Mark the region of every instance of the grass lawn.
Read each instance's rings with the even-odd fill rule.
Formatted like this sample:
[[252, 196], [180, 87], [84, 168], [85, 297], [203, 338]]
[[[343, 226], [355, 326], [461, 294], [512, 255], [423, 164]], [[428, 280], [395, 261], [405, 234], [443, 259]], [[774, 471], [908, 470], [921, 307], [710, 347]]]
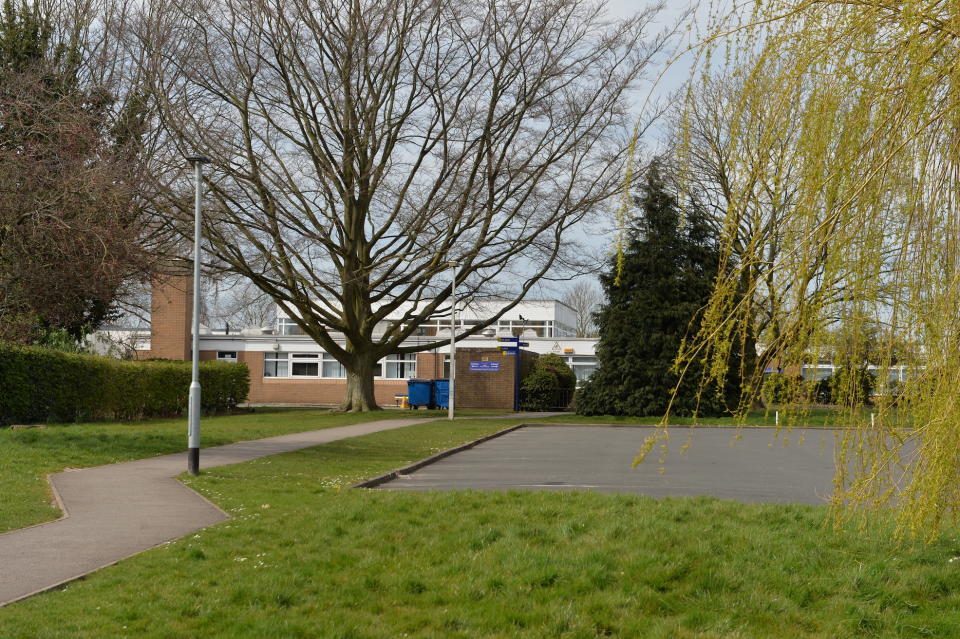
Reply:
[[596, 637], [724, 639], [814, 637], [960, 637], [960, 558], [960, 542], [955, 533], [930, 546], [899, 550], [889, 543], [885, 526], [835, 534], [824, 529], [824, 508], [804, 506], [746, 505], [704, 498], [659, 500], [584, 492], [408, 493], [340, 488], [350, 483], [504, 427], [512, 421], [476, 420], [451, 424], [442, 421], [341, 441], [302, 451], [211, 470], [185, 481], [233, 514], [230, 521], [112, 566], [65, 588], [0, 608], [0, 637], [284, 637], [356, 638], [365, 637]]
[[[52, 497], [44, 475], [61, 471], [67, 467], [82, 468], [184, 451], [186, 447], [186, 418], [124, 423], [98, 423], [59, 425], [23, 430], [0, 429], [0, 523], [0, 533], [60, 517], [60, 512], [52, 504]], [[206, 447], [288, 433], [341, 426], [378, 419], [439, 417], [446, 414], [441, 411], [381, 411], [373, 415], [351, 414], [332, 414], [326, 409], [274, 409], [258, 408], [255, 412], [217, 417], [204, 417], [201, 422], [202, 445]]]

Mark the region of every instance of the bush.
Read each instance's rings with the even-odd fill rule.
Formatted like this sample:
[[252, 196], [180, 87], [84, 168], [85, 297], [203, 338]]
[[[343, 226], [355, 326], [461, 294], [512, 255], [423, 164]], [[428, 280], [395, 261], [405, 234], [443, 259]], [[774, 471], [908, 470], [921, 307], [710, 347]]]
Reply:
[[576, 387], [577, 381], [576, 375], [561, 356], [553, 353], [549, 353], [538, 357], [534, 364], [534, 368], [548, 371], [556, 377], [559, 389], [568, 390], [572, 390]]
[[830, 403], [856, 406], [869, 404], [876, 379], [866, 368], [838, 368], [829, 379], [830, 397]]
[[547, 369], [541, 368], [536, 368], [524, 379], [521, 385], [524, 399], [522, 408], [526, 410], [543, 411], [554, 407], [559, 393], [560, 387], [557, 377]]
[[795, 402], [801, 382], [798, 377], [793, 377], [780, 373], [772, 373], [765, 376], [761, 391], [761, 398], [765, 406], [780, 405]]
[[[38, 347], [20, 347], [0, 344], [0, 426], [13, 423], [66, 422], [103, 419], [133, 420], [145, 418], [180, 415], [186, 410], [191, 374], [190, 362], [174, 361], [123, 361], [97, 356], [66, 353]], [[249, 388], [249, 372], [245, 364], [211, 361], [200, 364], [201, 408], [208, 413], [229, 410], [246, 399]]]
[[813, 382], [813, 403], [824, 405], [829, 405], [833, 403], [832, 377], [828, 377], [828, 378]]
[[535, 410], [539, 411], [563, 408], [568, 401], [573, 390], [576, 386], [576, 376], [561, 356], [554, 354], [547, 354], [538, 357], [534, 364], [532, 371], [523, 379], [521, 386], [524, 410]]
[[761, 389], [761, 398], [765, 406], [789, 404], [831, 404], [833, 395], [831, 377], [820, 381], [805, 380], [797, 376], [790, 376], [779, 373], [767, 374]]

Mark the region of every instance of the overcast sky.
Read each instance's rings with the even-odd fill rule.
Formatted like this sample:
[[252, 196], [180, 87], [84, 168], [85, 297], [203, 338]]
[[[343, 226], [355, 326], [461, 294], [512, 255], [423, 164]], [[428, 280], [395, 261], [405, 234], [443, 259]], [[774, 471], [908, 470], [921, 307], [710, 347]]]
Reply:
[[[669, 68], [664, 69], [666, 60], [660, 60], [661, 66], [650, 70], [648, 76], [652, 80], [663, 73], [658, 82], [650, 91], [650, 98], [654, 101], [664, 101], [689, 78], [692, 55], [687, 55], [673, 63]], [[613, 218], [611, 214], [584, 224], [571, 233], [571, 237], [586, 243], [589, 250], [599, 256], [605, 254], [611, 245]], [[690, 9], [691, 3], [687, 0], [666, 0], [667, 5], [658, 18], [658, 30], [671, 27]], [[607, 0], [612, 14], [621, 17], [627, 17], [649, 5], [645, 0]], [[641, 142], [643, 147], [649, 151], [654, 150], [660, 146], [662, 133], [658, 127], [654, 126]], [[544, 283], [544, 290], [540, 295], [544, 297], [559, 296], [561, 291], [569, 287], [568, 283]], [[647, 97], [647, 93], [639, 93], [637, 97], [637, 118], [642, 117], [642, 105]], [[682, 43], [678, 40], [673, 46], [677, 47]]]
[[[700, 21], [701, 29], [706, 21], [709, 5], [718, 3], [702, 2], [695, 0], [665, 0], [665, 7], [657, 18], [657, 29], [671, 28], [683, 19]], [[650, 72], [653, 77], [663, 73], [653, 91], [653, 96], [664, 98], [679, 88], [689, 77], [694, 56], [688, 53], [673, 62], [667, 68], [666, 63]], [[653, 3], [646, 0], [608, 0], [608, 6], [613, 16], [628, 17]], [[689, 45], [689, 35], [681, 31], [673, 45], [675, 50]]]

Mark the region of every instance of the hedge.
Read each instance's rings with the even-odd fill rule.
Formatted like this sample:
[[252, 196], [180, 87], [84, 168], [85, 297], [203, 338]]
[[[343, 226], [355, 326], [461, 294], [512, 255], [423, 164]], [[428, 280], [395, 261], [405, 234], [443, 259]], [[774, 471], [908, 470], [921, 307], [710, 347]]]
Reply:
[[[68, 353], [37, 347], [23, 347], [0, 344], [0, 425], [47, 422], [70, 422], [108, 419], [127, 420], [180, 415], [186, 410], [191, 373], [190, 363], [177, 361], [122, 361], [104, 357]], [[246, 364], [210, 361], [200, 363], [201, 407], [204, 412], [211, 413], [232, 409], [247, 398], [249, 387], [249, 371]]]

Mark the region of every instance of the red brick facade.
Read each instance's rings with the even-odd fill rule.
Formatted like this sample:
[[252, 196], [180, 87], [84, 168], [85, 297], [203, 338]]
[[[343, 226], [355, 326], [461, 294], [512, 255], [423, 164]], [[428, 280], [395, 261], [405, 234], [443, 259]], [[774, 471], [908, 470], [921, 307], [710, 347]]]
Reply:
[[[517, 355], [505, 355], [498, 350], [476, 348], [464, 348], [457, 351], [457, 368], [455, 382], [456, 391], [455, 406], [462, 408], [477, 408], [513, 410], [515, 405], [516, 373]], [[471, 370], [470, 362], [499, 362], [499, 371], [484, 370]], [[537, 356], [524, 350], [521, 354], [521, 375], [525, 374]]]
[[[457, 353], [456, 393], [455, 406], [459, 408], [497, 409], [512, 410], [514, 405], [516, 355], [504, 355], [497, 350], [474, 348], [458, 348]], [[181, 272], [153, 283], [151, 350], [138, 353], [140, 358], [152, 357], [187, 360], [190, 356], [192, 299], [192, 277]], [[257, 403], [337, 405], [343, 400], [347, 382], [342, 379], [276, 378], [264, 377], [264, 352], [237, 349], [238, 361], [246, 363], [250, 371], [249, 402]], [[417, 354], [417, 377], [425, 379], [444, 378], [444, 360], [448, 353], [444, 352], [426, 352]], [[407, 394], [407, 380], [378, 379], [374, 381], [376, 402], [383, 407], [396, 404], [395, 396]], [[495, 361], [500, 363], [498, 371], [470, 371], [470, 361]], [[525, 374], [537, 356], [533, 353], [523, 352], [521, 358], [521, 372]], [[216, 351], [200, 350], [200, 360], [216, 359]]]
[[186, 269], [176, 269], [171, 274], [154, 281], [152, 288], [151, 315], [151, 350], [138, 353], [140, 360], [148, 357], [181, 360], [190, 359], [192, 325], [192, 277]]

